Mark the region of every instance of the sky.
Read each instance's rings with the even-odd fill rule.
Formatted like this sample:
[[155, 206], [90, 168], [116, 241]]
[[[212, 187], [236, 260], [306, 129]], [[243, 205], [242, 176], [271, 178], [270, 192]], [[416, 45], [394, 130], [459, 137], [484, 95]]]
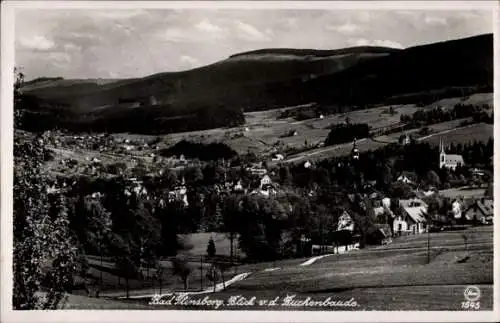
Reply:
[[216, 62], [236, 53], [263, 48], [299, 48], [332, 49], [364, 45], [383, 46], [401, 48], [493, 32], [492, 12], [487, 10], [464, 10], [460, 11], [426, 10], [287, 10], [279, 9], [265, 10], [184, 8], [180, 9], [119, 9], [115, 10], [91, 9], [16, 9], [15, 20], [15, 61], [17, 66], [21, 66], [28, 80], [39, 77], [90, 78], [121, 78], [140, 77], [161, 72], [187, 70]]

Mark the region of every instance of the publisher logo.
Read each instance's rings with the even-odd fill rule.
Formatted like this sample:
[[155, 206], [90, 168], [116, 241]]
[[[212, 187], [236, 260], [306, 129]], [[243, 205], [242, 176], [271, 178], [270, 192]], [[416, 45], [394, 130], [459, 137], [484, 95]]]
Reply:
[[481, 296], [481, 293], [479, 288], [475, 286], [468, 286], [464, 291], [464, 296], [467, 301], [474, 302], [479, 300]]

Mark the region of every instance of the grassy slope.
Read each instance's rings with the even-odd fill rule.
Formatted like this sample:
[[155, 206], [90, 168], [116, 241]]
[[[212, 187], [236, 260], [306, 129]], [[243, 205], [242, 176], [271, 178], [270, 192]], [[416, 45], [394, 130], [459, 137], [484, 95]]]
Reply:
[[[431, 263], [427, 264], [426, 242], [427, 234], [396, 238], [391, 245], [338, 255], [332, 255], [321, 259], [309, 266], [297, 266], [304, 260], [297, 259], [242, 266], [238, 269], [238, 273], [252, 271], [251, 275], [245, 279], [235, 283], [225, 290], [216, 294], [192, 295], [192, 299], [208, 297], [215, 299], [227, 300], [229, 296], [242, 295], [248, 298], [255, 296], [260, 299], [273, 299], [278, 296], [282, 298], [295, 293], [300, 300], [309, 297], [319, 301], [330, 297], [336, 300], [346, 300], [354, 298], [359, 305], [355, 308], [330, 308], [341, 310], [460, 310], [461, 302], [465, 300], [463, 294], [467, 285], [477, 285], [481, 290], [481, 309], [491, 309], [492, 303], [493, 261], [492, 226], [470, 228], [464, 231], [431, 233]], [[82, 304], [73, 304], [71, 308], [86, 308], [106, 306], [115, 306], [120, 309], [125, 304], [132, 304], [136, 308], [146, 304], [147, 300], [110, 303], [106, 301], [98, 302], [81, 298]], [[198, 309], [195, 307], [180, 307], [150, 306], [149, 309]], [[254, 307], [223, 307], [227, 309], [253, 309], [268, 310], [268, 307], [252, 306]], [[467, 251], [463, 245], [462, 233], [469, 237]], [[293, 308], [277, 307], [273, 309], [288, 309], [301, 310], [326, 308]], [[262, 272], [263, 268], [281, 268], [271, 272]], [[205, 310], [211, 307], [199, 307]]]

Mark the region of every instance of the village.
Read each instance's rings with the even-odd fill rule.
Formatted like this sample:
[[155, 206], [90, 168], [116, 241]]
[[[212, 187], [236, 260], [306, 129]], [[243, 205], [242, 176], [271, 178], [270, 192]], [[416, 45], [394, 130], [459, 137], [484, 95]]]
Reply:
[[[49, 161], [49, 168], [57, 178], [49, 189], [50, 194], [69, 190], [77, 181], [69, 173], [79, 173], [83, 176], [117, 176], [125, 179], [124, 189], [127, 196], [134, 194], [146, 200], [157, 199], [160, 206], [180, 201], [186, 210], [194, 198], [200, 204], [215, 194], [217, 201], [212, 217], [220, 221], [225, 196], [252, 196], [282, 200], [290, 189], [290, 185], [284, 185], [280, 173], [285, 157], [278, 153], [271, 156], [271, 160], [243, 164], [239, 167], [231, 166], [231, 162], [222, 160], [215, 167], [216, 175], [212, 185], [202, 184], [207, 188], [204, 194], [195, 186], [204, 182], [190, 180], [186, 183], [186, 176], [192, 179], [192, 171], [203, 177], [201, 167], [209, 167], [206, 162], [188, 159], [183, 156], [161, 157], [161, 148], [156, 140], [144, 140], [116, 139], [109, 135], [63, 136], [57, 132], [46, 132], [43, 137], [53, 152], [60, 152], [57, 159]], [[476, 194], [460, 195], [460, 188], [455, 190], [455, 196], [443, 196], [439, 188], [424, 181], [418, 181], [415, 174], [409, 171], [401, 171], [392, 184], [404, 186], [408, 191], [403, 198], [377, 189], [377, 180], [363, 181], [362, 195], [370, 200], [373, 209], [368, 213], [373, 218], [376, 229], [370, 236], [370, 244], [387, 244], [402, 236], [421, 234], [426, 232], [449, 230], [466, 225], [491, 225], [493, 220], [493, 198], [490, 184], [486, 183], [472, 189]], [[331, 252], [342, 252], [359, 248], [359, 229], [351, 216], [348, 208], [340, 208], [334, 222], [329, 221], [329, 231], [313, 237], [303, 235], [295, 247], [296, 256], [316, 255]], [[466, 166], [461, 155], [446, 153], [445, 144], [442, 140], [439, 146], [438, 164], [440, 169], [455, 170]], [[159, 195], [148, 190], [148, 184], [162, 177], [170, 178], [168, 189]], [[355, 166], [360, 154], [355, 138], [349, 158]], [[469, 168], [472, 178], [480, 178], [485, 175], [483, 169]], [[296, 167], [314, 171], [316, 164], [307, 160]], [[316, 184], [303, 193], [308, 197], [314, 197], [320, 188]], [[102, 200], [105, 191], [96, 191], [89, 194], [93, 199]], [[64, 149], [85, 154], [64, 157]], [[411, 144], [407, 134], [400, 142], [403, 147]], [[269, 167], [267, 162], [277, 162], [279, 167]], [[292, 203], [287, 202], [287, 208], [293, 213]], [[345, 251], [339, 251], [339, 243], [345, 246]], [[352, 191], [348, 196], [353, 197], [356, 192]], [[220, 225], [212, 228], [223, 230]], [[348, 231], [348, 241], [344, 236]], [[74, 158], [85, 155], [85, 158]]]

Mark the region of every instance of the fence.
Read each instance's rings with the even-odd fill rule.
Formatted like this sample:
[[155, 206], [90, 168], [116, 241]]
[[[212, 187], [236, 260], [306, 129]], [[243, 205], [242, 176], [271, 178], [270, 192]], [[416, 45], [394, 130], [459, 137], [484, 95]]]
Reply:
[[111, 258], [107, 257], [91, 256], [87, 257], [90, 266], [89, 273], [83, 280], [77, 279], [76, 294], [86, 294], [91, 297], [108, 296], [118, 297], [123, 296], [128, 297], [134, 295], [173, 292], [195, 292], [224, 289], [227, 280], [240, 273], [238, 269], [243, 264], [237, 259], [232, 260], [228, 257], [217, 256], [213, 257], [201, 256], [182, 256], [168, 257], [160, 259], [157, 266], [142, 266], [132, 273], [126, 274], [115, 265]]

